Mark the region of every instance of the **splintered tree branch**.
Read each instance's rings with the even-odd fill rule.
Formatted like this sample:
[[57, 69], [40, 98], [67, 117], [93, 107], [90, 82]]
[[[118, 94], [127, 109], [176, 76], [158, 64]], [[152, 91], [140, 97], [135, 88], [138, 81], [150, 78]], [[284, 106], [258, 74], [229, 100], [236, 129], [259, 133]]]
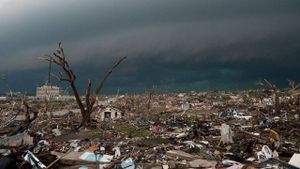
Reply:
[[60, 66], [66, 76], [67, 77], [62, 78], [62, 73], [60, 73], [60, 77], [54, 75], [58, 80], [63, 81], [67, 81], [71, 87], [72, 89], [73, 94], [75, 97], [76, 102], [80, 109], [83, 116], [86, 113], [84, 113], [85, 111], [84, 106], [80, 98], [77, 88], [75, 84], [75, 80], [76, 78], [68, 63], [65, 59], [65, 57], [63, 49], [61, 46], [61, 43], [59, 43], [59, 46], [57, 50], [51, 55], [45, 55], [45, 60], [50, 61], [51, 61], [57, 65]]
[[103, 87], [106, 80], [111, 74], [115, 68], [123, 62], [126, 58], [126, 56], [122, 58], [121, 58], [114, 64], [103, 78], [100, 83], [96, 86], [94, 93], [94, 97], [96, 97], [99, 93], [100, 91]]
[[87, 83], [86, 92], [85, 96], [87, 108], [89, 108], [90, 102], [90, 96], [91, 84], [91, 80], [89, 79]]
[[66, 78], [63, 78], [62, 75], [58, 76], [52, 73], [51, 72], [51, 76], [52, 76], [58, 80], [61, 81], [65, 81], [70, 82], [70, 80]]
[[89, 106], [89, 109], [91, 109], [91, 111], [96, 101], [96, 99], [104, 85], [104, 84], [108, 77], [112, 74], [113, 70], [121, 64], [127, 57], [126, 56], [121, 58], [120, 58], [109, 70], [106, 74], [98, 84], [95, 89], [93, 95], [92, 100]]

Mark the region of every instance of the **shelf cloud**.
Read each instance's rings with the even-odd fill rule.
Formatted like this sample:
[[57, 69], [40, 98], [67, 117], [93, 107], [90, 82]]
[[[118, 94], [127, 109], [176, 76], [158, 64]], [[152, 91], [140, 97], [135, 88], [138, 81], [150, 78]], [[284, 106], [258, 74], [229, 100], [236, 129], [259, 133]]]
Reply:
[[[161, 90], [174, 91], [245, 88], [254, 87], [254, 83], [261, 78], [267, 78], [283, 86], [287, 82], [286, 79], [293, 79], [300, 82], [300, 62], [300, 2], [296, 0], [274, 0], [258, 1], [244, 0], [238, 1], [230, 0], [226, 1], [194, 0], [185, 1], [177, 0], [144, 0], [114, 0], [110, 1], [100, 0], [85, 1], [81, 0], [67, 0], [63, 1], [53, 0], [45, 1], [29, 0], [25, 1], [17, 0], [0, 0], [0, 72], [4, 73], [12, 87], [18, 90], [33, 92], [36, 85], [43, 83], [45, 79], [48, 64], [37, 58], [53, 51], [57, 46], [58, 42], [62, 41], [68, 58], [80, 78], [78, 84], [83, 88], [87, 78], [97, 80], [118, 57], [127, 56], [127, 60], [111, 78], [107, 83], [106, 91], [111, 92], [122, 86], [124, 92], [139, 92], [154, 85], [160, 86]], [[0, 85], [0, 91], [5, 91], [5, 85]], [[26, 77], [32, 80], [23, 82]]]

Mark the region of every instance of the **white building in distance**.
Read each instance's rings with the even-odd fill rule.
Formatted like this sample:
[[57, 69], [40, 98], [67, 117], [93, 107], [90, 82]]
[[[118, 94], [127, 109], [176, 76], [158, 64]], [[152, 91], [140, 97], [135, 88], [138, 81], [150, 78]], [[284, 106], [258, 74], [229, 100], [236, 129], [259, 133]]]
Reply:
[[49, 98], [59, 97], [64, 95], [64, 92], [61, 87], [49, 85], [44, 85], [40, 87], [37, 87], [36, 90], [36, 96], [39, 98], [47, 98], [51, 97]]

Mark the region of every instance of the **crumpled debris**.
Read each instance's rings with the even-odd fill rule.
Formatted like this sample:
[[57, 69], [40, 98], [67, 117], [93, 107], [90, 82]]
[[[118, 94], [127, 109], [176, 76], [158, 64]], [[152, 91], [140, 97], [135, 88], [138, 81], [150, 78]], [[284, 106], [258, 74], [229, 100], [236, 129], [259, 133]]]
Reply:
[[37, 168], [41, 168], [42, 169], [47, 167], [34, 155], [34, 154], [29, 151], [26, 151], [23, 156], [24, 160], [30, 163], [33, 167]]
[[221, 126], [221, 138], [220, 142], [224, 144], [234, 143], [233, 140], [233, 136], [234, 136], [233, 132], [230, 127], [229, 125], [223, 123]]

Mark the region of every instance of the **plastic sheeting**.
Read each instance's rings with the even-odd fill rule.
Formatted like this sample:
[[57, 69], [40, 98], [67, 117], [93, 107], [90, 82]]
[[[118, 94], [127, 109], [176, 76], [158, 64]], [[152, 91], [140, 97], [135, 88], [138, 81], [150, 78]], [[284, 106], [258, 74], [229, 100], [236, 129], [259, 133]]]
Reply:
[[94, 155], [96, 154], [89, 152], [84, 152], [79, 158], [86, 161], [97, 161], [105, 163], [107, 163], [111, 162], [111, 161], [113, 158], [113, 156], [109, 155], [102, 155], [98, 154]]

